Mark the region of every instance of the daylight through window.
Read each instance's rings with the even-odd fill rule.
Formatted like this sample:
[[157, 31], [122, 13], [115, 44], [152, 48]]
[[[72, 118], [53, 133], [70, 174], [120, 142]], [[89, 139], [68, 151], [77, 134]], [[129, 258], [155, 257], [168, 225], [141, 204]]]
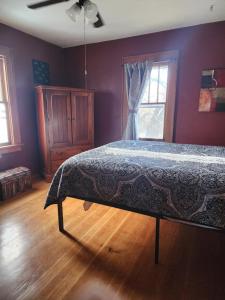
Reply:
[[164, 128], [165, 108], [167, 97], [168, 73], [168, 63], [155, 63], [152, 68], [151, 72], [150, 81], [146, 87], [144, 93], [143, 99], [139, 109], [138, 116], [139, 137], [142, 139], [164, 139]]
[[6, 145], [10, 144], [11, 140], [10, 140], [9, 111], [8, 86], [7, 77], [6, 62], [5, 57], [0, 55], [0, 146]]

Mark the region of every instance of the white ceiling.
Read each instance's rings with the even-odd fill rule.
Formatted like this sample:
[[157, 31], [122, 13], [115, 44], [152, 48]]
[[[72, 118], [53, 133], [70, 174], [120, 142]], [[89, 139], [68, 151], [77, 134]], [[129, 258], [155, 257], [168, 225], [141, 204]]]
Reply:
[[[218, 21], [225, 20], [225, 0], [92, 0], [97, 4], [106, 24], [104, 27], [96, 29], [89, 25], [87, 27], [87, 42], [91, 43], [150, 33], [170, 29]], [[62, 47], [68, 47], [83, 44], [83, 29], [82, 16], [75, 24], [65, 15], [65, 10], [73, 4], [75, 0], [35, 10], [31, 10], [26, 7], [27, 4], [38, 2], [41, 0], [0, 0], [0, 22]], [[210, 5], [214, 5], [214, 10], [210, 11]]]

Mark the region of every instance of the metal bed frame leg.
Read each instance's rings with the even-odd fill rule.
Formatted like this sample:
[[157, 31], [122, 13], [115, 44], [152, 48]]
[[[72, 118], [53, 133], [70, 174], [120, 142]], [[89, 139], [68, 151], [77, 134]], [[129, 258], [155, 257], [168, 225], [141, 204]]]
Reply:
[[[160, 234], [160, 218], [158, 217], [156, 217], [156, 221], [155, 236], [155, 264], [158, 264], [159, 262], [159, 252]], [[65, 232], [64, 228], [63, 211], [62, 201], [61, 201], [57, 204], [58, 210], [58, 227], [60, 232]]]
[[63, 214], [63, 210], [62, 201], [61, 201], [57, 204], [58, 208], [58, 224], [59, 230], [60, 232], [64, 232], [64, 227]]
[[159, 250], [160, 234], [160, 218], [158, 217], [156, 217], [156, 223], [155, 238], [155, 264], [158, 264], [159, 262]]

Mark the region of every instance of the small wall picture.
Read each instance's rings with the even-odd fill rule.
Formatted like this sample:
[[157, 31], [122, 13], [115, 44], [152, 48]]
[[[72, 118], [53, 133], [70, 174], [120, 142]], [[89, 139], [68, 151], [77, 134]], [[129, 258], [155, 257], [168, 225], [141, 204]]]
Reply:
[[225, 112], [225, 69], [212, 69], [210, 70], [206, 70], [202, 71], [201, 84], [200, 96], [199, 105], [199, 112]]
[[33, 80], [35, 84], [48, 85], [50, 84], [50, 79], [49, 64], [45, 62], [33, 59], [32, 61], [33, 71]]

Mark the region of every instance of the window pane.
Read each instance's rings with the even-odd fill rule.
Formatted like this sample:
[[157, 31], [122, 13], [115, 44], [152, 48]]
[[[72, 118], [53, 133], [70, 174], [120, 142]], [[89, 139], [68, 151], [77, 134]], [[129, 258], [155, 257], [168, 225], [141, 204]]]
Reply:
[[0, 103], [0, 144], [5, 144], [9, 143], [9, 138], [7, 122], [6, 103]]
[[158, 93], [158, 82], [159, 72], [159, 68], [158, 66], [154, 66], [152, 69], [151, 73], [150, 84], [150, 97], [149, 102], [152, 103], [157, 103]]
[[149, 86], [150, 88], [149, 83], [145, 85], [143, 94], [142, 98], [141, 103], [148, 103], [149, 101]]
[[3, 85], [2, 74], [0, 71], [0, 101], [3, 101], [3, 97], [4, 99], [3, 94]]
[[139, 135], [140, 138], [142, 138], [163, 139], [164, 123], [165, 105], [163, 104], [157, 104], [153, 105], [141, 106], [139, 109], [138, 117]]
[[6, 77], [4, 65], [4, 61], [3, 58], [0, 57], [0, 101], [5, 101], [7, 100], [6, 91]]
[[3, 61], [0, 57], [0, 101], [3, 101], [4, 96], [3, 89], [4, 80], [3, 73], [4, 75], [3, 70]]
[[165, 65], [160, 67], [159, 78], [159, 87], [158, 102], [166, 102], [167, 86], [168, 70], [168, 66]]

